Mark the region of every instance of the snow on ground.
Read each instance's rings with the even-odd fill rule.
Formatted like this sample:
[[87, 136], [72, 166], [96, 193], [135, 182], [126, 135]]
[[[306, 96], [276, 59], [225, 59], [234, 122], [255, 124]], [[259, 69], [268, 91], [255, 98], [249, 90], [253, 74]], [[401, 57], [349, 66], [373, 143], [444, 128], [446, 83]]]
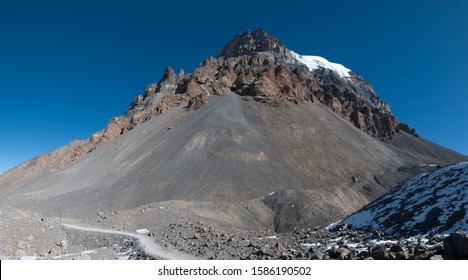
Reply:
[[439, 233], [452, 233], [460, 230], [468, 232], [468, 162], [461, 162], [435, 171], [431, 173], [423, 173], [405, 182], [394, 191], [382, 197], [339, 223], [348, 224], [354, 228], [372, 230], [379, 230], [389, 234], [402, 234], [406, 235], [425, 234], [433, 231]]
[[332, 229], [339, 224], [342, 220], [338, 220], [338, 221], [332, 223], [327, 226], [326, 227], [327, 231], [328, 230]]
[[136, 229], [136, 233], [143, 234], [148, 234], [149, 232], [149, 230], [145, 228], [141, 228], [143, 229]]
[[329, 69], [335, 72], [343, 78], [350, 77], [349, 73], [351, 70], [347, 68], [340, 64], [334, 63], [333, 63], [322, 57], [318, 56], [312, 56], [300, 55], [292, 51], [291, 50], [292, 55], [299, 61], [304, 64], [308, 67], [310, 71], [312, 71], [321, 67], [328, 69]]

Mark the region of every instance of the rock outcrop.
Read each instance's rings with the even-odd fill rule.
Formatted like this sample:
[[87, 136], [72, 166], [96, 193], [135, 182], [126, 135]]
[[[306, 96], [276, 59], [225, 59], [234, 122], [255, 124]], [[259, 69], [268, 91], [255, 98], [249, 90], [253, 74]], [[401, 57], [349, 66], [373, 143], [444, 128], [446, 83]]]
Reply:
[[451, 234], [446, 238], [444, 239], [445, 255], [447, 259], [468, 259], [468, 232], [457, 232]]
[[288, 51], [286, 47], [276, 38], [271, 36], [261, 29], [251, 32], [247, 29], [245, 32], [236, 36], [219, 52], [218, 57], [230, 58], [237, 57], [245, 55], [250, 55], [256, 53], [270, 51], [277, 53], [281, 55], [287, 55]]

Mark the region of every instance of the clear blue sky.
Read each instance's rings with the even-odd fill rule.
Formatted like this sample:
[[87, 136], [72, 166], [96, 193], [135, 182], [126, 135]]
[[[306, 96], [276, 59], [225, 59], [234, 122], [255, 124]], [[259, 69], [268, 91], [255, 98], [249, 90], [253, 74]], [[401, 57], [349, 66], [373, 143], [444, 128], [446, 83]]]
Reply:
[[92, 133], [103, 128], [110, 118], [123, 114], [131, 101], [142, 92], [146, 84], [159, 81], [167, 64], [191, 72], [205, 57], [214, 56], [234, 36], [248, 28], [252, 30], [260, 28], [277, 37], [289, 48], [303, 55], [320, 55], [331, 61], [340, 63], [360, 74], [374, 85], [379, 95], [389, 103], [399, 120], [410, 124], [425, 138], [468, 155], [468, 1], [435, 0], [431, 1], [233, 1], [46, 1], [0, 1], [0, 172], [37, 155], [53, 150], [75, 139], [85, 139]]

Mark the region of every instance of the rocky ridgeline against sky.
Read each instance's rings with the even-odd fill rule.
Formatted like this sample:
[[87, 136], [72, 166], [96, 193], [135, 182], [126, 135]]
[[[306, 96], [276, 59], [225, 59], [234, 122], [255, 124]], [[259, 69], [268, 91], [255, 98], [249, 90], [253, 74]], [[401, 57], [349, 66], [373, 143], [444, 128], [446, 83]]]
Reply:
[[87, 140], [75, 141], [50, 153], [37, 157], [18, 166], [17, 170], [27, 169], [22, 176], [26, 178], [36, 170], [62, 167], [140, 124], [181, 104], [188, 104], [187, 110], [196, 110], [208, 102], [208, 96], [222, 96], [233, 92], [244, 97], [244, 99], [264, 103], [270, 106], [282, 106], [302, 102], [321, 102], [363, 131], [372, 136], [387, 142], [394, 141], [397, 133], [401, 130], [417, 136], [416, 132], [407, 125], [399, 122], [391, 112], [389, 105], [379, 98], [370, 84], [357, 74], [338, 64], [331, 63], [321, 57], [302, 56], [292, 52], [277, 39], [262, 30], [251, 32], [247, 31], [234, 37], [219, 53], [217, 58], [206, 58], [193, 73], [186, 75], [182, 69], [177, 75], [171, 67], [167, 68], [161, 80], [157, 83], [147, 85], [143, 94], [136, 97], [125, 114], [110, 120], [105, 129], [95, 133]]

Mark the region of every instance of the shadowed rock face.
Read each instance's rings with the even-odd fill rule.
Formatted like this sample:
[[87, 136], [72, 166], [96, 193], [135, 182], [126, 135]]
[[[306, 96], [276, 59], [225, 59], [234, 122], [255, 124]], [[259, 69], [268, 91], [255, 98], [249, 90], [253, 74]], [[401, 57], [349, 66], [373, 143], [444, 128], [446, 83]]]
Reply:
[[293, 54], [275, 38], [260, 30], [238, 35], [220, 51], [218, 58], [208, 58], [192, 73], [185, 75], [182, 70], [178, 75], [169, 66], [158, 83], [148, 85], [142, 95], [136, 97], [125, 114], [110, 120], [105, 129], [94, 134], [87, 140], [73, 142], [48, 154], [37, 157], [0, 176], [0, 199], [24, 206], [33, 205], [50, 216], [60, 213], [76, 217], [84, 217], [100, 210], [126, 209], [147, 203], [169, 200], [218, 201], [237, 203], [276, 193], [262, 201], [275, 212], [276, 230], [287, 231], [298, 225], [318, 224], [322, 225], [349, 214], [383, 194], [403, 179], [420, 171], [419, 163], [445, 164], [461, 160], [466, 157], [422, 139], [408, 126], [400, 123], [390, 111], [389, 106], [377, 96], [371, 85], [351, 71], [346, 78], [326, 68], [311, 70], [295, 58]]

